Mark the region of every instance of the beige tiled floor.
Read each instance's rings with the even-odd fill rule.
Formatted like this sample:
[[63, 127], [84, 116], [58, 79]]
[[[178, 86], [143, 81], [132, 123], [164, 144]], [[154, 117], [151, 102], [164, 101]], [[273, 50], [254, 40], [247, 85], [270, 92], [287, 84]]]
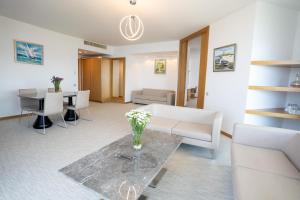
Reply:
[[[100, 198], [99, 194], [77, 183], [58, 172], [59, 169], [104, 146], [127, 134], [130, 130], [127, 122], [124, 116], [125, 112], [137, 106], [130, 104], [119, 104], [109, 103], [103, 104], [91, 103], [91, 122], [81, 120], [77, 126], [70, 125], [65, 129], [55, 125], [47, 130], [47, 135], [42, 135], [38, 133], [33, 128], [28, 128], [26, 119], [23, 120], [21, 125], [17, 119], [12, 120], [0, 121], [0, 199], [7, 200], [45, 200], [92, 200]], [[219, 155], [216, 160], [209, 159], [210, 152], [204, 149], [183, 144], [170, 160], [167, 165], [168, 171], [163, 178], [156, 189], [148, 189], [145, 193], [150, 199], [232, 199], [230, 163], [230, 140], [223, 138]], [[85, 111], [80, 114], [85, 115]]]

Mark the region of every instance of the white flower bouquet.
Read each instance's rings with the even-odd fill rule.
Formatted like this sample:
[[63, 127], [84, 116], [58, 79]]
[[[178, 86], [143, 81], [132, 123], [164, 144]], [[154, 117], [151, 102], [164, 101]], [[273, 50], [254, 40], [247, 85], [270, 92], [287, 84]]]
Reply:
[[150, 121], [151, 117], [151, 114], [152, 113], [141, 110], [131, 110], [130, 112], [126, 113], [125, 117], [126, 116], [132, 128], [133, 140], [133, 147], [136, 149], [141, 149], [142, 145], [141, 144], [141, 136], [145, 128]]

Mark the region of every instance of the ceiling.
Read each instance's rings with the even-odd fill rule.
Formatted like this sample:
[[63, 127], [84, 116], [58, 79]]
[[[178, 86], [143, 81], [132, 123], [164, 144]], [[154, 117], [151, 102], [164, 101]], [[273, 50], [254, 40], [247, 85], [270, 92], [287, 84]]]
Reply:
[[[66, 34], [104, 44], [115, 45], [123, 45], [135, 43], [139, 43], [165, 41], [177, 40], [184, 37], [189, 34], [202, 28], [224, 16], [249, 4], [256, 0], [158, 0], [137, 0], [137, 6], [131, 6], [128, 0], [34, 0], [0, 0], [0, 15], [4, 16]], [[119, 32], [119, 22], [122, 17], [131, 14], [138, 14], [143, 21], [145, 28], [144, 36], [137, 42], [131, 42], [124, 40]], [[278, 2], [293, 1], [295, 4], [300, 0], [273, 0]]]

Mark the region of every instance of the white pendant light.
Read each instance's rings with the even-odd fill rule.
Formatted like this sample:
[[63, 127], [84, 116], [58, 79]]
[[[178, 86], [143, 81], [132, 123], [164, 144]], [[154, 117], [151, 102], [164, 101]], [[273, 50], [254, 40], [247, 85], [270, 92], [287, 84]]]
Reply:
[[[139, 17], [135, 15], [129, 15], [127, 16], [126, 16], [121, 19], [119, 27], [121, 35], [126, 39], [130, 41], [134, 41], [140, 39], [142, 36], [144, 32], [144, 27], [143, 23]], [[131, 0], [130, 3], [131, 5], [135, 5], [136, 3], [136, 1], [135, 0]]]

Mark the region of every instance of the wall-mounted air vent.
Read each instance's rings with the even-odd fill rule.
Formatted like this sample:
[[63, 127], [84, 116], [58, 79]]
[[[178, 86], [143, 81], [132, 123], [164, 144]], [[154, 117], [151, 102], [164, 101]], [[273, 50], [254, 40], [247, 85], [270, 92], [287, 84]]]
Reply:
[[106, 49], [107, 49], [107, 46], [106, 45], [100, 44], [93, 42], [85, 40], [84, 39], [84, 44], [87, 45], [99, 48]]

